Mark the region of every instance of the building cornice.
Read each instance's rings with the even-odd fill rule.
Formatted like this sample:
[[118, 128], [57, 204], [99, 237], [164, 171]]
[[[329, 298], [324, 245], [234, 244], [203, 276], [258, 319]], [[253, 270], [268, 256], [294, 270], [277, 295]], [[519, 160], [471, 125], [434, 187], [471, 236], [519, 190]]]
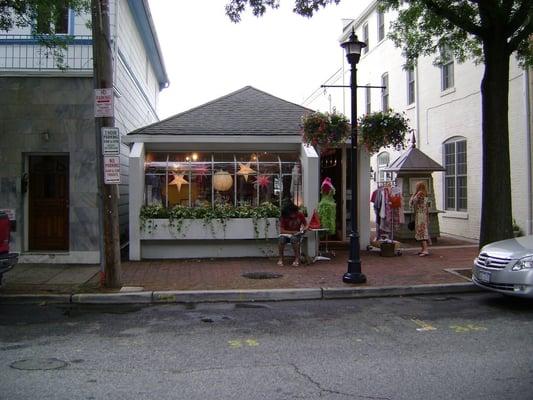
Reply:
[[154, 68], [159, 84], [160, 89], [168, 87], [169, 81], [165, 67], [157, 35], [147, 1], [148, 0], [128, 0], [128, 4], [138, 28], [144, 44], [147, 50], [148, 56]]

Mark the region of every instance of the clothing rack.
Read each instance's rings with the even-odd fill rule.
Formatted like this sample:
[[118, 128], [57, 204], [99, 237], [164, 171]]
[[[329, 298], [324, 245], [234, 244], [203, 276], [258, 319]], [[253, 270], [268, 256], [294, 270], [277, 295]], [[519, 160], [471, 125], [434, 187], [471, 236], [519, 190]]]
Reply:
[[[392, 245], [395, 246], [396, 244], [394, 240], [395, 218], [394, 211], [395, 207], [391, 207], [390, 200], [392, 193], [391, 189], [396, 187], [396, 181], [377, 182], [377, 189], [373, 192], [371, 201], [374, 203], [374, 211], [376, 214], [376, 240], [367, 246], [367, 250], [371, 250], [374, 247], [380, 248], [383, 256], [382, 244]], [[382, 231], [381, 228], [385, 224], [382, 224], [383, 219], [388, 222], [387, 229]], [[395, 249], [391, 255], [401, 255], [401, 251], [399, 249]], [[383, 193], [385, 188], [388, 189], [386, 194]], [[379, 216], [384, 211], [384, 217]], [[390, 214], [390, 220], [388, 218]]]

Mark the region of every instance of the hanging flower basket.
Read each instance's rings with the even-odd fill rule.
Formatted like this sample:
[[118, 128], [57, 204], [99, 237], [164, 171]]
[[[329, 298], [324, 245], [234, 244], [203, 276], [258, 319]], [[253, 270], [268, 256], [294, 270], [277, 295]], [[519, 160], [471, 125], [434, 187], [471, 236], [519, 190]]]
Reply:
[[377, 153], [382, 147], [390, 147], [403, 149], [405, 146], [405, 136], [413, 131], [409, 126], [409, 120], [403, 115], [392, 110], [386, 112], [377, 112], [366, 114], [358, 120], [359, 141], [367, 150], [371, 154]]
[[350, 134], [349, 124], [348, 120], [345, 116], [334, 111], [333, 113], [327, 113], [315, 112], [302, 116], [301, 130], [302, 128], [302, 141], [307, 144], [315, 146], [319, 148], [323, 151], [327, 149], [336, 148], [346, 142]]

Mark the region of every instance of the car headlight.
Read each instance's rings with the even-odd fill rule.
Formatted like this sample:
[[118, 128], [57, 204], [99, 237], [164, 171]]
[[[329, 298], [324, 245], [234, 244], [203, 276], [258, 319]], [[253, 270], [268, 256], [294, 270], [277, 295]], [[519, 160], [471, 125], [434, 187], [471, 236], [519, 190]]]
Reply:
[[512, 268], [513, 271], [518, 271], [528, 269], [532, 269], [533, 267], [533, 256], [527, 256], [517, 261]]

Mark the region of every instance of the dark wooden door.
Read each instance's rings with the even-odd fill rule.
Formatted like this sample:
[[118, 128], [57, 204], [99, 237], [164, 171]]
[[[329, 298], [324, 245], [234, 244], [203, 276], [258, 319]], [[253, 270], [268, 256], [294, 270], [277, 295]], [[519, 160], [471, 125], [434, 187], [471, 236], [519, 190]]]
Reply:
[[29, 251], [41, 250], [56, 251], [64, 251], [69, 249], [69, 189], [68, 185], [69, 179], [69, 156], [29, 156], [29, 181], [28, 185], [29, 195]]

